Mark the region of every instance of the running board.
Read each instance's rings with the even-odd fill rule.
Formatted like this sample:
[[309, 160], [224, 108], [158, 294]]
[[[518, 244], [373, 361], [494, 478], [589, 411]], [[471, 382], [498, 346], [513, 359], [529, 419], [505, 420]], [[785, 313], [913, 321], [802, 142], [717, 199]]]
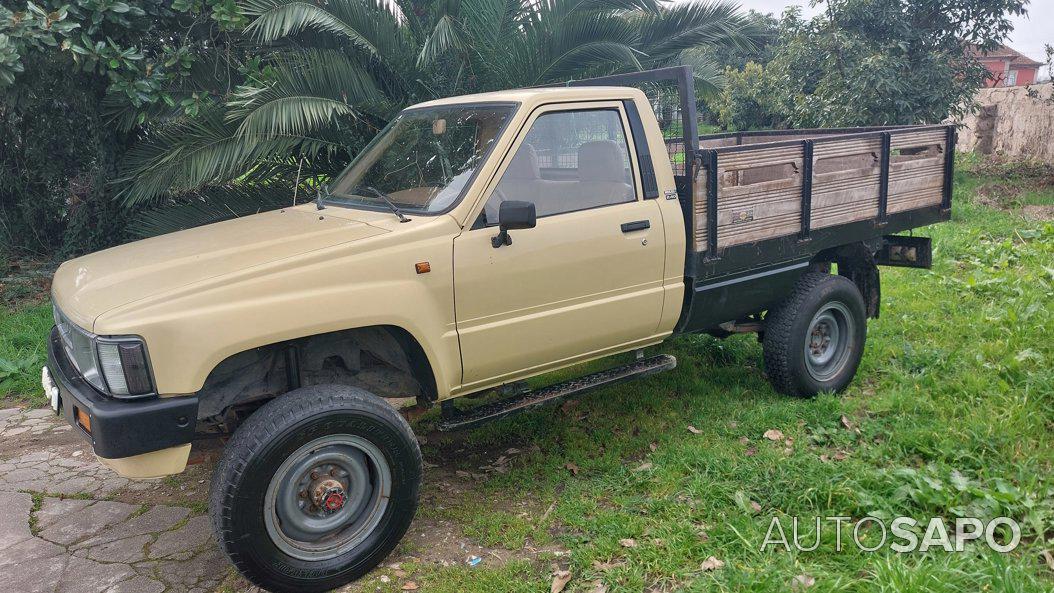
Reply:
[[484, 423], [544, 405], [557, 402], [599, 388], [673, 369], [676, 365], [676, 358], [670, 355], [662, 354], [614, 368], [581, 377], [532, 391], [527, 391], [511, 397], [464, 411], [443, 416], [437, 428], [441, 431], [451, 431], [474, 427]]

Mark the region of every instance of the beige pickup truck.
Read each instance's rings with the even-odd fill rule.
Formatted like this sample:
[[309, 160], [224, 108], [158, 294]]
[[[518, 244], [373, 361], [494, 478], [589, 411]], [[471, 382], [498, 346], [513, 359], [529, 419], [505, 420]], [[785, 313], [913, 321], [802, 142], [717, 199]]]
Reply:
[[[416, 512], [422, 462], [417, 440], [399, 408], [440, 406], [439, 429], [457, 430], [606, 385], [674, 367], [671, 355], [643, 356], [643, 349], [683, 332], [756, 332], [763, 343], [765, 368], [776, 390], [798, 397], [842, 389], [851, 381], [863, 352], [867, 318], [879, 315], [879, 264], [927, 267], [930, 240], [892, 234], [949, 218], [954, 130], [944, 126], [762, 132], [697, 136], [690, 72], [675, 68], [539, 88], [442, 99], [408, 107], [341, 173], [319, 188], [315, 201], [127, 244], [65, 262], [54, 276], [55, 323], [42, 380], [56, 410], [91, 442], [98, 457], [122, 476], [149, 478], [182, 472], [196, 437], [230, 436], [211, 485], [210, 511], [218, 541], [236, 567], [252, 582], [274, 591], [323, 591], [355, 579], [382, 561], [404, 534]], [[560, 368], [627, 351], [639, 352], [634, 362], [568, 381], [469, 406], [450, 406], [455, 397], [485, 392]]]

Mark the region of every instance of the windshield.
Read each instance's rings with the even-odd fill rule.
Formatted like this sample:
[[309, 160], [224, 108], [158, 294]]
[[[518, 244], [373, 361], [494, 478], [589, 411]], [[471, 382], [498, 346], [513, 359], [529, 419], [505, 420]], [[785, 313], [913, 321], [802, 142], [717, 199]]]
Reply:
[[511, 105], [489, 106], [460, 105], [409, 110], [402, 113], [355, 159], [349, 167], [332, 181], [327, 202], [341, 205], [388, 209], [384, 197], [401, 210], [420, 213], [436, 213], [445, 211], [457, 202], [514, 109]]

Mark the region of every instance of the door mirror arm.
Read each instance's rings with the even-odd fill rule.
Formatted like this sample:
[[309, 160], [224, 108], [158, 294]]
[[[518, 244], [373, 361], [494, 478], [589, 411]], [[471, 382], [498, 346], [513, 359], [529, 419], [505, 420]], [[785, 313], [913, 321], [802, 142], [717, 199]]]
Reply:
[[508, 231], [514, 229], [527, 229], [536, 227], [536, 208], [534, 203], [525, 201], [505, 201], [500, 204], [499, 211], [499, 233], [491, 238], [492, 246], [498, 248], [504, 245], [512, 245], [512, 239]]

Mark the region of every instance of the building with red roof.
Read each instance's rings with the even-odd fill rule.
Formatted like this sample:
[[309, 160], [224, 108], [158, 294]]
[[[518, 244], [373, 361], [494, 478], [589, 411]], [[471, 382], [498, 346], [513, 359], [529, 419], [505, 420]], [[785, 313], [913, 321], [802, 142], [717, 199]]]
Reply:
[[1001, 45], [997, 48], [984, 53], [974, 52], [979, 61], [993, 74], [985, 83], [987, 87], [1008, 87], [1032, 84], [1036, 81], [1039, 69], [1044, 64], [1036, 61], [1005, 45]]

